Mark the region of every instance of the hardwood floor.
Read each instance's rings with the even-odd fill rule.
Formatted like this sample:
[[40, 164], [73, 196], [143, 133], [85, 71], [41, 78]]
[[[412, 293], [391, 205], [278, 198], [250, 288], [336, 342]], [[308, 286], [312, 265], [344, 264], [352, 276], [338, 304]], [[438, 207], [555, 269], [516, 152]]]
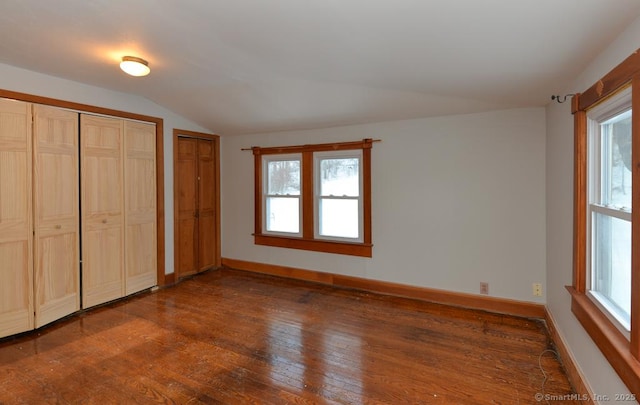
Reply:
[[[367, 293], [225, 269], [200, 274], [173, 287], [143, 294], [60, 321], [46, 328], [0, 342], [0, 404], [44, 403], [137, 403], [314, 404], [329, 403], [352, 404], [533, 404], [537, 393], [559, 396], [572, 392], [562, 367], [550, 349], [550, 341], [542, 322]], [[548, 380], [539, 368], [539, 359]]]

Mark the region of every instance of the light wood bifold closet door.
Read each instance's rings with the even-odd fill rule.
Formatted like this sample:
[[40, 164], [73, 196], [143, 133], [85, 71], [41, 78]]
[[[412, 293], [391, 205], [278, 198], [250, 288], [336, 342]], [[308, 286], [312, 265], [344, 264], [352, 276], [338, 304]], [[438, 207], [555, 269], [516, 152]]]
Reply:
[[81, 153], [82, 261], [82, 281], [83, 289], [82, 307], [86, 308], [106, 302], [149, 288], [157, 284], [157, 254], [156, 131], [154, 124], [81, 114]]
[[157, 285], [157, 260], [156, 193], [156, 143], [155, 125], [141, 122], [125, 121], [125, 201], [125, 285], [126, 295]]
[[32, 264], [33, 260], [32, 241], [32, 160], [31, 105], [23, 102], [0, 99], [0, 281], [0, 338], [32, 329], [34, 324]]
[[123, 142], [124, 120], [81, 114], [81, 202], [82, 224], [82, 307], [86, 308], [116, 299], [124, 296], [124, 249]]
[[80, 276], [79, 261], [79, 209], [78, 136], [78, 113], [66, 110], [40, 105], [33, 105], [34, 125], [33, 133], [34, 179], [33, 183], [34, 197], [34, 228], [35, 328], [39, 327], [79, 310], [80, 306], [79, 280]]
[[60, 108], [0, 98], [0, 338], [38, 328], [79, 310], [108, 302], [157, 285], [157, 217], [156, 124], [119, 118], [86, 114]]

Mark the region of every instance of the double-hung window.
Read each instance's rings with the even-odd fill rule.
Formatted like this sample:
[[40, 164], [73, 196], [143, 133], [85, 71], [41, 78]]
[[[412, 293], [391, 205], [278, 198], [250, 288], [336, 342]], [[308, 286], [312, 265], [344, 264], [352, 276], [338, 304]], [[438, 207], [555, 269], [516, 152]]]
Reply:
[[629, 88], [587, 112], [588, 159], [588, 199], [587, 230], [588, 268], [587, 277], [588, 293], [621, 331], [627, 335], [630, 330], [631, 298], [631, 207], [632, 203], [631, 176], [631, 95]]
[[302, 211], [301, 196], [301, 154], [292, 154], [290, 155], [265, 155], [262, 160], [264, 177], [263, 182], [263, 205], [264, 209], [263, 222], [263, 228], [266, 233], [294, 236], [301, 236]]
[[363, 239], [362, 200], [362, 174], [361, 170], [362, 152], [358, 151], [345, 151], [341, 153], [331, 152], [320, 152], [314, 153], [314, 165], [315, 203], [314, 207], [315, 239], [342, 240], [361, 243]]
[[355, 142], [262, 148], [258, 147], [252, 148], [255, 160], [255, 227], [254, 240], [255, 244], [368, 257], [372, 256], [371, 229], [371, 147], [374, 140], [366, 139]]

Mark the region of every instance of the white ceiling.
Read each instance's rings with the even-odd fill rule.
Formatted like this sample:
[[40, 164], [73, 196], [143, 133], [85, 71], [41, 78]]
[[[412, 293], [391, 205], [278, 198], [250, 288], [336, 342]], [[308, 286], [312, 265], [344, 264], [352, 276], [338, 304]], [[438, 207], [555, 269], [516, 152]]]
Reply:
[[[495, 109], [546, 105], [551, 95], [566, 89], [568, 83], [629, 24], [640, 15], [640, 0], [180, 0], [1, 0], [0, 5], [0, 62], [81, 82], [143, 96], [221, 135], [311, 128], [482, 111]], [[129, 78], [117, 68], [119, 59], [126, 54], [148, 59], [152, 73], [146, 78]]]

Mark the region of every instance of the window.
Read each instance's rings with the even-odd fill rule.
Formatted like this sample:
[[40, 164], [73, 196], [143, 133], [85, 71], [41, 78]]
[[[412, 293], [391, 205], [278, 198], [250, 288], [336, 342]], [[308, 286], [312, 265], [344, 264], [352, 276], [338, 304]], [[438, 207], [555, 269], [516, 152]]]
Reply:
[[625, 335], [630, 329], [631, 299], [631, 116], [631, 94], [628, 88], [611, 99], [607, 100], [587, 113], [588, 149], [588, 192], [587, 237], [588, 259], [587, 285], [589, 294]]
[[315, 168], [314, 173], [315, 195], [314, 201], [315, 223], [315, 239], [349, 240], [356, 242], [362, 242], [362, 199], [361, 182], [362, 174], [360, 169], [361, 165], [361, 151], [356, 152], [346, 151], [349, 152], [338, 155], [334, 153], [324, 153], [320, 152], [314, 153]]
[[372, 255], [371, 233], [371, 153], [372, 139], [355, 142], [266, 148], [254, 147], [256, 192], [255, 201], [256, 215], [254, 239], [256, 244], [369, 257]]
[[640, 392], [640, 243], [640, 177], [635, 175], [640, 167], [640, 115], [633, 113], [633, 107], [640, 105], [640, 53], [636, 52], [583, 93], [575, 95], [572, 101], [572, 111], [574, 117], [574, 240], [573, 285], [569, 287], [572, 311], [621, 378], [632, 392]]
[[294, 236], [301, 236], [301, 216], [302, 212], [301, 201], [301, 154], [279, 156], [263, 156], [263, 172], [265, 176], [263, 180], [263, 192], [264, 222], [263, 227], [266, 233], [279, 234]]

